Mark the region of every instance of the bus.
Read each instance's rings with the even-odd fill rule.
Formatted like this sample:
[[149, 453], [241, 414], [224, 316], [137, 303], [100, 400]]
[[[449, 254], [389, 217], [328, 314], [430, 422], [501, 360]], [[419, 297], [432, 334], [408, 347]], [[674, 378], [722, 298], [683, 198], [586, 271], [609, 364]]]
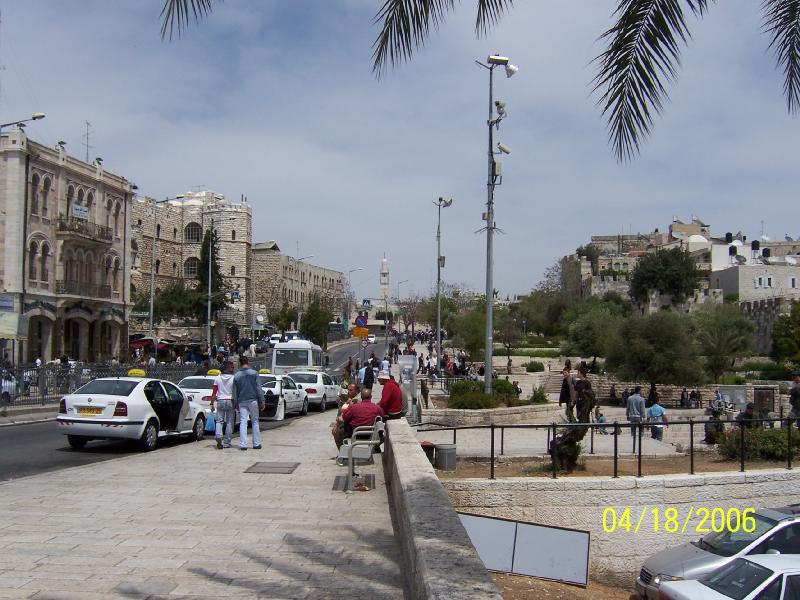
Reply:
[[321, 369], [323, 357], [321, 347], [309, 341], [296, 339], [286, 342], [282, 342], [275, 345], [272, 355], [272, 366], [271, 373], [277, 375], [282, 375], [293, 371], [304, 370], [311, 368]]

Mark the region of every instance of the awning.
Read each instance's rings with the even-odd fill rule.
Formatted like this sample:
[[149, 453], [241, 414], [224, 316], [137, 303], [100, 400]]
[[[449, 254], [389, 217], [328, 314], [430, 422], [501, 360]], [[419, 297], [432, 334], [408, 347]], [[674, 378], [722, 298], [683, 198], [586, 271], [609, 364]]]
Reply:
[[27, 340], [28, 319], [14, 312], [4, 311], [0, 313], [0, 339], [17, 340]]

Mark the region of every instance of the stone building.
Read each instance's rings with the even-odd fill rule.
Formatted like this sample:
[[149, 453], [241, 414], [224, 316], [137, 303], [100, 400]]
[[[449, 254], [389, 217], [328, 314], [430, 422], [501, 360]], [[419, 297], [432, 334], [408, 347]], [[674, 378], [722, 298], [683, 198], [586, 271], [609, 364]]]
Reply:
[[[208, 191], [185, 193], [175, 198], [159, 201], [146, 197], [137, 197], [132, 201], [130, 250], [132, 259], [130, 290], [132, 297], [149, 296], [152, 272], [156, 291], [182, 279], [189, 285], [193, 285], [199, 271], [209, 266], [200, 262], [202, 241], [206, 232], [213, 225], [218, 237], [218, 259], [221, 271], [230, 290], [227, 300], [229, 305], [217, 319], [229, 325], [250, 326], [252, 212], [251, 205], [244, 201], [237, 203], [227, 201], [223, 195]], [[147, 329], [147, 319], [136, 322], [136, 329], [140, 331]], [[155, 239], [155, 260], [153, 260], [153, 243]]]
[[101, 360], [120, 355], [126, 349], [129, 288], [128, 220], [133, 185], [123, 177], [106, 171], [100, 158], [90, 164], [68, 155], [63, 144], [50, 148], [28, 139], [22, 129], [13, 129], [0, 135], [0, 216], [0, 341], [6, 351], [12, 345], [14, 361], [28, 363], [39, 357], [47, 361], [66, 353], [71, 358], [86, 361]]

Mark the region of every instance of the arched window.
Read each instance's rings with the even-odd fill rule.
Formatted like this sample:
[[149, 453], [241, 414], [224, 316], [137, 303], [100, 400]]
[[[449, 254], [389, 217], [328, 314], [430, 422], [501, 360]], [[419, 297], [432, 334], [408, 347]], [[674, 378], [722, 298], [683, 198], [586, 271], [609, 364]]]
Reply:
[[106, 210], [105, 221], [105, 226], [110, 228], [111, 224], [111, 218], [113, 207], [113, 203], [111, 199], [108, 199], [105, 206]]
[[199, 269], [199, 259], [195, 257], [190, 257], [185, 261], [184, 266], [184, 277], [188, 279], [193, 279], [197, 277]]
[[50, 253], [50, 249], [48, 244], [44, 243], [41, 248], [40, 267], [40, 281], [45, 282], [49, 282], [48, 260]]
[[[119, 236], [119, 223], [121, 210], [121, 206], [119, 202], [117, 202], [115, 207], [114, 220], [114, 232], [115, 236]], [[141, 226], [141, 219], [139, 222]]]
[[130, 287], [130, 293], [132, 299], [135, 296], [136, 292], [136, 288], [134, 284], [131, 284]]
[[139, 266], [138, 262], [138, 258], [139, 248], [138, 241], [135, 239], [131, 239], [131, 263], [134, 268]]
[[235, 266], [231, 266], [230, 271], [230, 276], [233, 277], [236, 275], [236, 270]]
[[112, 266], [112, 260], [110, 256], [106, 257], [102, 271], [101, 285], [106, 286], [110, 285], [110, 281]]
[[177, 239], [177, 231], [178, 231], [176, 227], [174, 227], [173, 230], [173, 240]]
[[84, 202], [84, 197], [85, 195], [83, 190], [79, 190], [78, 193], [77, 200], [77, 204], [82, 206]]
[[30, 210], [31, 214], [35, 215], [38, 214], [38, 207], [39, 191], [40, 179], [38, 174], [34, 174], [31, 179], [29, 194]]
[[38, 242], [32, 241], [29, 247], [29, 279], [35, 281], [36, 277], [37, 256], [39, 248], [38, 247]]
[[85, 256], [85, 280], [88, 285], [93, 285], [95, 281], [96, 270], [96, 266], [94, 257], [92, 253], [87, 252]]
[[158, 274], [159, 274], [160, 266], [160, 260], [156, 260], [155, 265], [155, 273]]
[[49, 197], [49, 193], [51, 188], [51, 181], [48, 177], [43, 180], [42, 198], [41, 207], [41, 213], [45, 218], [48, 214]]
[[236, 239], [236, 231], [232, 229], [231, 236], [232, 241], [235, 241]]
[[202, 228], [199, 223], [193, 222], [188, 224], [185, 228], [184, 233], [185, 243], [201, 243], [202, 239]]
[[160, 223], [159, 225], [158, 223], [156, 226], [156, 238], [160, 239], [161, 227]]
[[120, 266], [120, 261], [118, 257], [114, 261], [113, 284], [113, 289], [115, 292], [119, 290]]
[[72, 208], [74, 200], [75, 191], [73, 186], [69, 185], [67, 192], [67, 200], [66, 213], [65, 218], [70, 219], [72, 215]]
[[86, 199], [86, 207], [88, 208], [89, 212], [89, 220], [91, 221], [95, 221], [92, 217], [91, 211], [92, 211], [94, 203], [94, 194], [91, 192], [89, 192]]

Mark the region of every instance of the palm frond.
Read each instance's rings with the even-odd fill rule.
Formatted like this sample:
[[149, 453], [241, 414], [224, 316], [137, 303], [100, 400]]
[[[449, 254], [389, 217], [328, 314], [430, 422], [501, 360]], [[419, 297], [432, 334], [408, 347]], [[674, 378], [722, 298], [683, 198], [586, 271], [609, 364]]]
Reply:
[[641, 139], [649, 133], [653, 124], [653, 112], [660, 113], [668, 96], [663, 80], [674, 79], [680, 60], [679, 41], [685, 43], [690, 36], [682, 6], [684, 2], [696, 16], [701, 16], [706, 12], [708, 0], [620, 0], [615, 13], [618, 21], [600, 37], [610, 40], [607, 49], [596, 60], [599, 64], [599, 71], [594, 80], [594, 91], [603, 93], [597, 103], [603, 105], [602, 114], [608, 116], [609, 140], [619, 161], [629, 160], [639, 149]]
[[476, 32], [479, 36], [486, 35], [489, 29], [498, 22], [506, 10], [510, 9], [513, 5], [513, 0], [479, 0], [478, 5], [478, 10], [476, 22]]
[[775, 51], [778, 65], [782, 67], [785, 74], [784, 91], [789, 112], [795, 115], [800, 108], [800, 0], [764, 0], [761, 7], [764, 12], [764, 28], [772, 37], [769, 47]]
[[432, 29], [437, 29], [444, 19], [445, 14], [454, 8], [454, 0], [386, 0], [373, 20], [373, 23], [382, 23], [381, 30], [373, 46], [373, 71], [379, 77], [388, 65], [395, 67], [401, 62], [410, 58], [414, 50], [424, 45]]
[[188, 27], [190, 17], [193, 17], [196, 22], [211, 12], [212, 8], [213, 0], [166, 0], [160, 14], [162, 21], [161, 33], [162, 39], [168, 36], [171, 41], [174, 32], [179, 36], [182, 30]]

